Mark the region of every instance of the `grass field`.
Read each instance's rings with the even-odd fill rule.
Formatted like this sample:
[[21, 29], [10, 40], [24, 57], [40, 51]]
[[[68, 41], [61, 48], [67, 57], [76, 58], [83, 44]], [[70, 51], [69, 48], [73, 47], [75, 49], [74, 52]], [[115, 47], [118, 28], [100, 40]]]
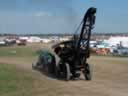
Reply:
[[91, 56], [91, 57], [88, 61], [89, 63], [93, 65], [93, 80], [88, 82], [83, 80], [65, 82], [65, 81], [58, 80], [48, 77], [41, 73], [36, 71], [32, 70], [31, 65], [33, 61], [35, 61], [38, 55], [38, 51], [43, 48], [49, 50], [49, 46], [48, 45], [38, 44], [30, 44], [26, 46], [18, 46], [4, 47], [0, 47], [0, 96], [128, 96], [128, 58], [119, 57], [97, 56]]
[[12, 46], [10, 47], [4, 47], [0, 48], [0, 57], [24, 57], [33, 56], [37, 55], [37, 51], [36, 53], [35, 50], [32, 50], [34, 49], [30, 47], [32, 46], [26, 46], [28, 47], [24, 46], [20, 47], [21, 46], [14, 46], [16, 47]]
[[33, 79], [31, 75], [24, 73], [26, 72], [19, 69], [17, 69], [14, 65], [0, 64], [0, 96], [31, 96], [32, 94], [31, 95], [32, 89], [32, 85]]
[[[22, 68], [17, 68], [13, 63], [12, 61], [16, 61], [16, 63], [18, 63], [17, 58], [22, 58], [23, 62], [24, 60], [25, 62], [30, 60], [31, 58], [36, 56], [37, 54], [38, 48], [36, 47], [31, 48], [31, 46], [13, 46], [9, 47], [1, 47], [0, 50], [0, 58], [10, 58], [5, 60], [3, 61], [12, 62], [12, 64], [7, 64], [0, 62], [0, 96], [32, 96], [32, 91], [33, 79], [32, 75], [31, 75], [27, 72], [26, 71], [21, 69]], [[14, 60], [8, 60], [11, 58], [14, 58]]]

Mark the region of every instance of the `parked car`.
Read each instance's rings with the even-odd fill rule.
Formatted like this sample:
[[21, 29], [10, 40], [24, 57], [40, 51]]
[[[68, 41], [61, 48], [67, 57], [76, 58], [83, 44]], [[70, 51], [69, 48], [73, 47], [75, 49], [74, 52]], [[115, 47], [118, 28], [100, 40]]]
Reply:
[[0, 46], [6, 46], [6, 42], [4, 41], [0, 41]]
[[25, 46], [27, 42], [26, 40], [19, 40], [17, 43], [17, 45], [21, 46]]
[[127, 56], [128, 56], [128, 48], [117, 48], [119, 49], [114, 49], [112, 54], [114, 55]]

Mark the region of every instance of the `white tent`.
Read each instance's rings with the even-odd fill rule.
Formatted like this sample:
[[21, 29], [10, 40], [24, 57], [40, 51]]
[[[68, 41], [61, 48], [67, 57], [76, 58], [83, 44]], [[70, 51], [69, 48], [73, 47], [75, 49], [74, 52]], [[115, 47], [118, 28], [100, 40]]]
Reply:
[[32, 43], [36, 43], [41, 42], [41, 38], [40, 37], [32, 36], [28, 38], [27, 41], [27, 42]]
[[120, 36], [116, 37], [111, 37], [107, 40], [104, 41], [109, 44], [111, 46], [116, 46], [121, 44], [123, 47], [128, 47], [128, 37], [123, 37]]
[[19, 40], [28, 40], [30, 38], [26, 36], [21, 36], [20, 35]]
[[53, 40], [45, 38], [44, 38], [43, 37], [41, 41], [44, 43], [49, 43]]

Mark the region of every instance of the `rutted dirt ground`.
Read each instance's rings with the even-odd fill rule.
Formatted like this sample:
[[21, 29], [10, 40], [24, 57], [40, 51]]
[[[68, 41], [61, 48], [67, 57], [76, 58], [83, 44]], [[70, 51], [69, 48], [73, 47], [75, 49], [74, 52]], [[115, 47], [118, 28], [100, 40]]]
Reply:
[[0, 63], [15, 64], [17, 68], [18, 67], [24, 70], [26, 70], [26, 72], [29, 72], [33, 74], [33, 76], [38, 80], [34, 82], [33, 87], [33, 94], [36, 94], [33, 96], [128, 96], [128, 58], [110, 57], [92, 56], [89, 60], [88, 62], [92, 65], [93, 69], [93, 80], [91, 81], [80, 80], [76, 81], [69, 81], [69, 82], [53, 79], [48, 77], [44, 75], [39, 72], [32, 70], [31, 66], [32, 62], [37, 58], [23, 58], [15, 57], [17, 58], [12, 57], [10, 58], [4, 57], [0, 57]]

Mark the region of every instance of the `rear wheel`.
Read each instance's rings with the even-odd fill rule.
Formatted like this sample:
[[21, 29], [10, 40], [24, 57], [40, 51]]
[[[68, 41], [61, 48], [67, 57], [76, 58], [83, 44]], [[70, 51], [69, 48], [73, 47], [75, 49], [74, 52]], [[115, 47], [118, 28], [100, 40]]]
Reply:
[[56, 67], [56, 77], [60, 79], [66, 80], [66, 81], [70, 80], [71, 75], [70, 68], [69, 64], [64, 62], [60, 60]]
[[65, 63], [64, 66], [64, 71], [63, 69], [64, 73], [63, 71], [64, 80], [68, 81], [69, 80], [70, 80], [71, 75], [70, 71], [70, 67], [68, 63]]
[[89, 64], [87, 63], [85, 66], [84, 75], [86, 80], [91, 80], [92, 78], [91, 69]]

